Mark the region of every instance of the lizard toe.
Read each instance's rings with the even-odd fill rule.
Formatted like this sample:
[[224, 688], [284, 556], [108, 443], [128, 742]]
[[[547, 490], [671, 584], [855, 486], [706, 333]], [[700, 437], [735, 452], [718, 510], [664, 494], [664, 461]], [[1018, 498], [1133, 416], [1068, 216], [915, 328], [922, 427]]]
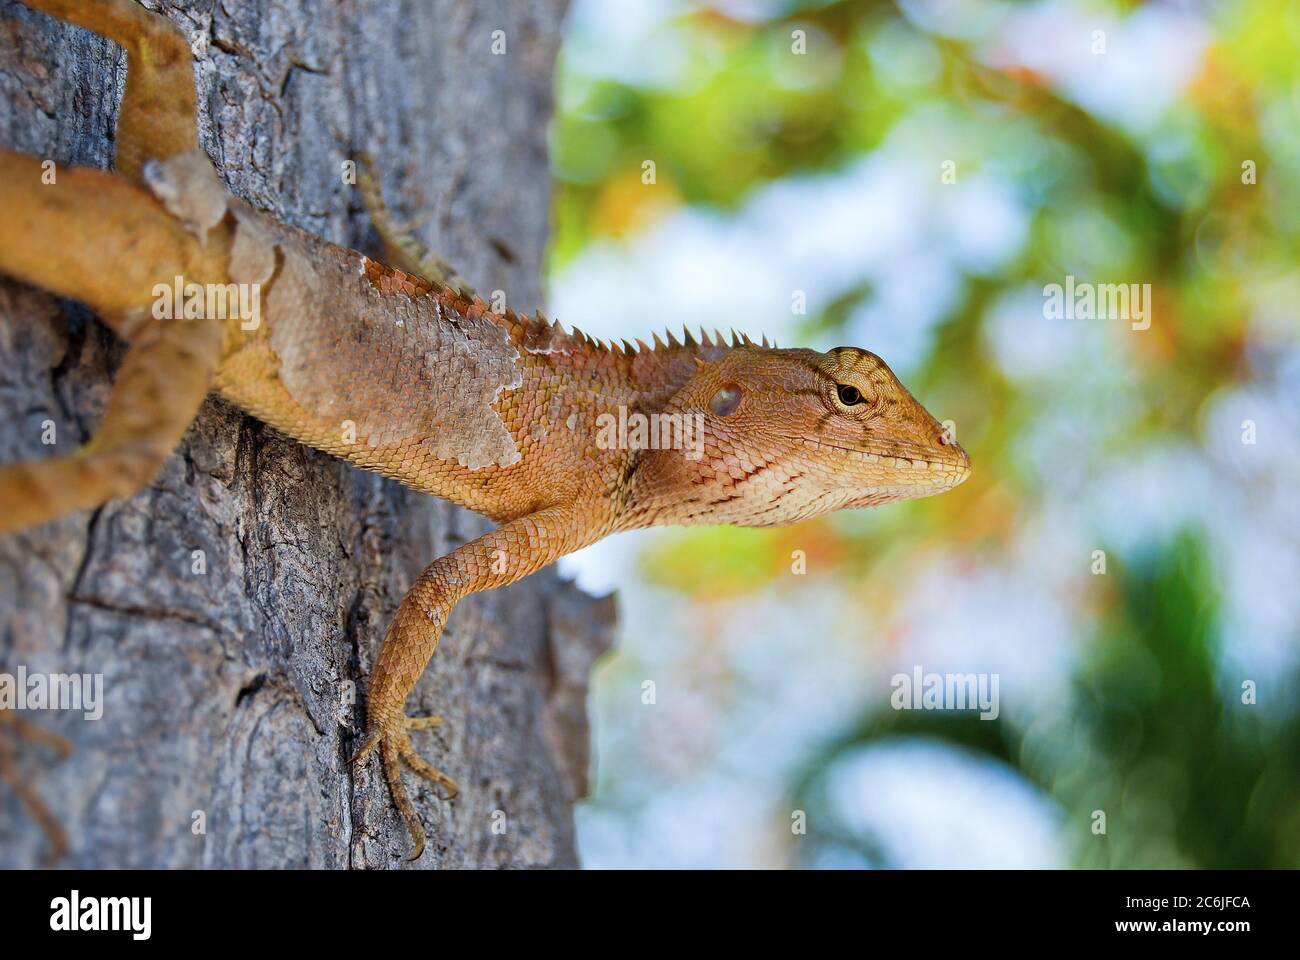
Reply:
[[417, 717], [407, 716], [405, 720], [408, 731], [430, 729], [441, 726], [445, 719], [440, 715], [433, 715], [426, 717]]
[[394, 804], [402, 817], [412, 840], [412, 850], [407, 859], [413, 861], [422, 855], [426, 842], [425, 830], [402, 780], [402, 767], [407, 765], [414, 773], [441, 786], [447, 800], [454, 798], [460, 790], [457, 782], [424, 759], [414, 748], [408, 730], [436, 728], [443, 723], [443, 717], [435, 715], [428, 717], [403, 717], [394, 723], [371, 730], [350, 762], [359, 764], [377, 749], [380, 757], [386, 783]]
[[415, 751], [408, 738], [402, 748], [401, 753], [401, 758], [412, 771], [424, 778], [434, 782], [446, 791], [446, 799], [450, 800], [458, 794], [459, 790], [458, 783], [452, 778], [432, 765]]
[[418, 860], [425, 849], [426, 836], [422, 823], [411, 802], [401, 778], [402, 758], [405, 749], [409, 749], [409, 741], [404, 731], [380, 737], [379, 745], [380, 755], [385, 778], [394, 803], [402, 817], [412, 841], [412, 851], [406, 858], [410, 861]]

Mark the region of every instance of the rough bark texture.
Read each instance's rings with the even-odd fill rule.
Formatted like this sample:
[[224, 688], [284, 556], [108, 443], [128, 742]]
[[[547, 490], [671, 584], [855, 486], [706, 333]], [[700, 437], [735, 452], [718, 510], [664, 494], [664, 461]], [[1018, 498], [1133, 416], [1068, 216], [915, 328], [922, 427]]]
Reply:
[[[104, 718], [90, 722], [68, 712], [27, 716], [73, 740], [75, 753], [62, 763], [28, 750], [21, 766], [71, 836], [67, 865], [98, 867], [400, 867], [409, 845], [375, 762], [356, 772], [347, 763], [363, 721], [364, 692], [385, 626], [412, 577], [433, 558], [487, 528], [486, 521], [300, 446], [212, 398], [152, 486], [137, 496], [0, 542], [0, 669], [104, 674]], [[168, 0], [154, 4], [193, 36], [203, 143], [235, 194], [325, 238], [363, 249], [376, 246], [356, 189], [341, 182], [341, 163], [363, 148], [374, 152], [398, 216], [428, 217], [427, 237], [482, 291], [502, 287], [516, 307], [535, 307], [549, 205], [545, 137], [563, 1]], [[408, 704], [412, 712], [445, 714], [442, 730], [417, 734], [417, 747], [462, 784], [461, 797], [448, 803], [408, 773], [431, 838], [420, 867], [573, 865], [575, 856], [571, 802], [586, 789], [586, 670], [609, 641], [613, 609], [563, 584], [550, 571], [459, 604], [440, 650]], [[0, 279], [0, 459], [68, 453], [92, 433], [122, 348], [83, 308]], [[126, 60], [117, 46], [5, 0], [0, 0], [0, 143], [63, 164], [108, 167]], [[0, 867], [40, 863], [46, 840], [11, 792], [0, 789]], [[54, 450], [40, 442], [47, 419], [58, 431]], [[505, 31], [506, 55], [491, 54], [494, 30]], [[104, 250], [105, 270], [122, 251]], [[201, 549], [207, 572], [192, 572]], [[193, 832], [201, 810], [207, 832]]]

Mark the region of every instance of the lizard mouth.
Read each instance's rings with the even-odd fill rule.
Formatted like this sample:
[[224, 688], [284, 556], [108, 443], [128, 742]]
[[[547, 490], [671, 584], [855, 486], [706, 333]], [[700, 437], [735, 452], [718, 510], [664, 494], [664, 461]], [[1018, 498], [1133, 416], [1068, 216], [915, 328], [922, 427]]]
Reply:
[[790, 437], [790, 439], [815, 449], [829, 449], [838, 451], [863, 462], [878, 463], [900, 469], [909, 469], [948, 479], [955, 485], [965, 480], [970, 471], [969, 458], [959, 445], [952, 448], [957, 455], [943, 458], [936, 457], [933, 449], [914, 447], [915, 453], [909, 453], [907, 444], [895, 444], [892, 452], [880, 447], [873, 449], [856, 449], [806, 437]]

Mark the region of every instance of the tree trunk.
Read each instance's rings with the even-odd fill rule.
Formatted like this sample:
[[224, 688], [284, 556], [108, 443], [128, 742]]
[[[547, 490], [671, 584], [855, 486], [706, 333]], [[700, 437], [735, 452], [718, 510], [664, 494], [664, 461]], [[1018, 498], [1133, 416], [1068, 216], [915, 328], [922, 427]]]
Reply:
[[[410, 844], [375, 761], [356, 771], [347, 762], [364, 722], [363, 699], [380, 640], [403, 592], [424, 564], [488, 528], [485, 520], [305, 448], [211, 397], [177, 450], [145, 492], [0, 541], [0, 672], [103, 674], [102, 719], [65, 711], [24, 715], [73, 741], [73, 755], [57, 763], [42, 748], [24, 747], [19, 767], [70, 837], [65, 865], [92, 867], [399, 867]], [[501, 287], [525, 310], [536, 305], [549, 202], [545, 136], [563, 0], [407, 0], [162, 0], [153, 3], [193, 38], [202, 142], [234, 194], [322, 237], [364, 250], [377, 246], [357, 190], [343, 181], [343, 162], [365, 148], [374, 154], [397, 216], [428, 220], [425, 237], [483, 292]], [[447, 803], [411, 773], [406, 777], [430, 836], [421, 867], [560, 866], [576, 864], [571, 803], [584, 793], [587, 766], [586, 679], [591, 662], [610, 642], [612, 606], [585, 597], [547, 571], [511, 587], [470, 598], [457, 606], [440, 649], [407, 705], [412, 713], [443, 713], [444, 727], [415, 735], [418, 750], [462, 783], [461, 796]], [[0, 279], [0, 461], [68, 453], [93, 434], [122, 347], [84, 308]], [[0, 1], [0, 143], [63, 165], [109, 166], [126, 59], [115, 45], [11, 2]], [[39, 864], [48, 843], [27, 808], [0, 783], [0, 867]], [[127, 252], [104, 250], [104, 270]], [[56, 444], [42, 444], [52, 422]]]

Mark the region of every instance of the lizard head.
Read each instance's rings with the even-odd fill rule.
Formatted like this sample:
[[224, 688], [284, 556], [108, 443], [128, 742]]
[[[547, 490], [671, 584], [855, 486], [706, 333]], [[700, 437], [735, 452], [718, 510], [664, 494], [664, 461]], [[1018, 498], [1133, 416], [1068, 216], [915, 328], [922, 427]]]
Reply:
[[947, 431], [910, 393], [879, 356], [854, 347], [839, 347], [827, 352], [745, 346], [729, 349], [708, 362], [702, 360], [668, 405], [669, 412], [692, 415], [702, 439], [695, 450], [647, 450], [637, 470], [639, 484], [661, 501], [675, 495], [676, 501], [655, 509], [655, 523], [720, 523], [761, 526], [785, 524], [841, 508], [863, 507], [938, 494], [961, 484], [970, 473], [969, 457]]

